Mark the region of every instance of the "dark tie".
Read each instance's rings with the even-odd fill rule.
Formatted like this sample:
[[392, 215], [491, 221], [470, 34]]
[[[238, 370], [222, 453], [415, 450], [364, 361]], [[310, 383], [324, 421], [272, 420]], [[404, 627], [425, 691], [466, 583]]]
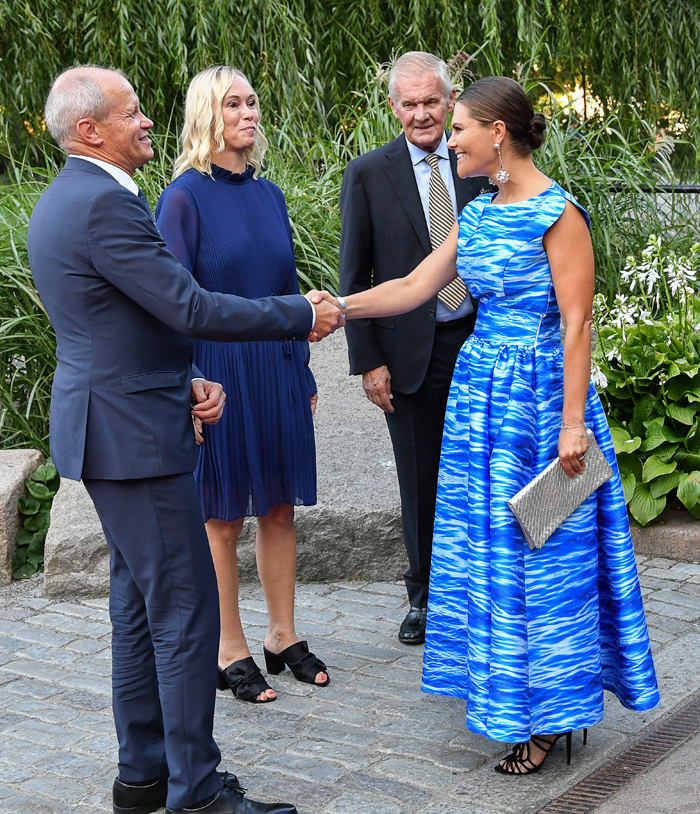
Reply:
[[[433, 250], [440, 246], [447, 237], [455, 222], [453, 206], [447, 189], [440, 173], [438, 166], [439, 158], [435, 153], [426, 156], [425, 160], [431, 168], [431, 175], [429, 187], [429, 212], [431, 245]], [[439, 292], [437, 296], [450, 310], [456, 311], [468, 295], [464, 282], [458, 277]]]

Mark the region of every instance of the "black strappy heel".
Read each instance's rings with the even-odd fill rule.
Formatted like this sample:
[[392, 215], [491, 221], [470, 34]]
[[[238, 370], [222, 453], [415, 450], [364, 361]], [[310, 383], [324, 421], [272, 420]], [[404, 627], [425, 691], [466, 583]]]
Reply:
[[[567, 766], [571, 764], [572, 740], [572, 730], [568, 732], [556, 735], [552, 741], [547, 740], [541, 736], [531, 735], [531, 741], [545, 754], [539, 764], [534, 764], [529, 756], [529, 742], [517, 744], [511, 753], [504, 759], [503, 766], [500, 762], [494, 767], [496, 772], [508, 775], [524, 775], [533, 774], [541, 768], [552, 748], [562, 737], [566, 737]], [[587, 745], [588, 733], [587, 727], [583, 732], [583, 744]]]
[[[276, 675], [282, 672], [287, 665], [295, 677], [299, 681], [321, 687], [328, 685], [330, 680], [326, 665], [312, 653], [310, 652], [306, 641], [299, 641], [288, 647], [276, 655], [263, 646], [264, 655], [267, 671], [271, 674]], [[316, 682], [316, 676], [321, 672], [326, 673], [326, 680], [322, 682]]]
[[237, 699], [253, 703], [268, 703], [276, 700], [276, 695], [271, 698], [257, 698], [261, 693], [272, 689], [266, 681], [252, 656], [234, 662], [224, 669], [218, 668], [217, 689], [222, 690], [231, 690]]

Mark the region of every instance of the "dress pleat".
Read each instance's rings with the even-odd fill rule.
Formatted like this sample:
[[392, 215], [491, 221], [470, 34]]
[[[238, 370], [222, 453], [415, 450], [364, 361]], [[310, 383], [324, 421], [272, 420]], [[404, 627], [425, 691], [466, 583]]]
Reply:
[[513, 743], [529, 740], [532, 734], [551, 734], [591, 726], [603, 719], [603, 689], [611, 690], [629, 709], [646, 710], [657, 705], [659, 698], [624, 499], [614, 451], [602, 405], [592, 383], [587, 396], [586, 419], [615, 474], [575, 510], [540, 549], [531, 551], [507, 502], [557, 456], [563, 401], [563, 350], [559, 333], [560, 317], [542, 238], [570, 201], [588, 216], [570, 195], [555, 184], [529, 201], [506, 206], [492, 205], [492, 195], [482, 195], [463, 209], [459, 222], [458, 271], [479, 303], [477, 327], [462, 349], [456, 365], [447, 408], [438, 489], [422, 689], [467, 700], [467, 728], [490, 738]]

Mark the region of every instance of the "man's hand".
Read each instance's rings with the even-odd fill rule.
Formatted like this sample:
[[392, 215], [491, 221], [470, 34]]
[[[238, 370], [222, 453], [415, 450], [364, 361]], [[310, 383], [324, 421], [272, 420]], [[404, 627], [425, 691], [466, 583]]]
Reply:
[[193, 415], [192, 417], [193, 425], [195, 436], [196, 443], [199, 447], [204, 441], [203, 430], [203, 425], [201, 420]]
[[391, 400], [393, 396], [391, 392], [391, 376], [386, 365], [363, 372], [362, 377], [362, 384], [367, 397], [371, 401], [379, 407], [385, 412], [393, 413], [394, 409]]
[[[202, 379], [196, 379], [191, 382], [191, 390], [192, 416], [201, 422], [209, 424], [217, 424], [223, 412], [226, 397], [221, 384]], [[197, 425], [195, 420], [195, 433], [197, 436]]]
[[316, 318], [313, 330], [309, 333], [308, 342], [314, 342], [319, 341], [333, 332], [337, 329], [345, 326], [345, 320], [341, 313], [336, 300], [326, 291], [311, 290], [305, 296], [312, 304], [316, 312]]

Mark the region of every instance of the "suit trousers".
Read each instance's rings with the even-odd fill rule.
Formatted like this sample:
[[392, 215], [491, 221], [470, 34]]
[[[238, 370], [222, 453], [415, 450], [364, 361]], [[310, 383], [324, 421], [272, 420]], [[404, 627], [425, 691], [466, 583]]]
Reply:
[[119, 779], [126, 783], [144, 782], [169, 774], [167, 804], [171, 809], [192, 806], [215, 794], [223, 784], [216, 771], [221, 755], [212, 735], [219, 636], [219, 613], [217, 583], [195, 483], [191, 473], [155, 478], [124, 480], [84, 480], [101, 521], [110, 550], [110, 614], [112, 625], [112, 674], [113, 710], [119, 745]]
[[436, 326], [430, 360], [424, 380], [416, 393], [404, 394], [393, 391], [394, 413], [385, 413], [394, 452], [400, 491], [403, 535], [409, 566], [404, 576], [410, 606], [427, 607], [438, 474], [446, 406], [454, 368], [460, 349], [474, 329], [475, 314], [451, 323], [441, 323]]

